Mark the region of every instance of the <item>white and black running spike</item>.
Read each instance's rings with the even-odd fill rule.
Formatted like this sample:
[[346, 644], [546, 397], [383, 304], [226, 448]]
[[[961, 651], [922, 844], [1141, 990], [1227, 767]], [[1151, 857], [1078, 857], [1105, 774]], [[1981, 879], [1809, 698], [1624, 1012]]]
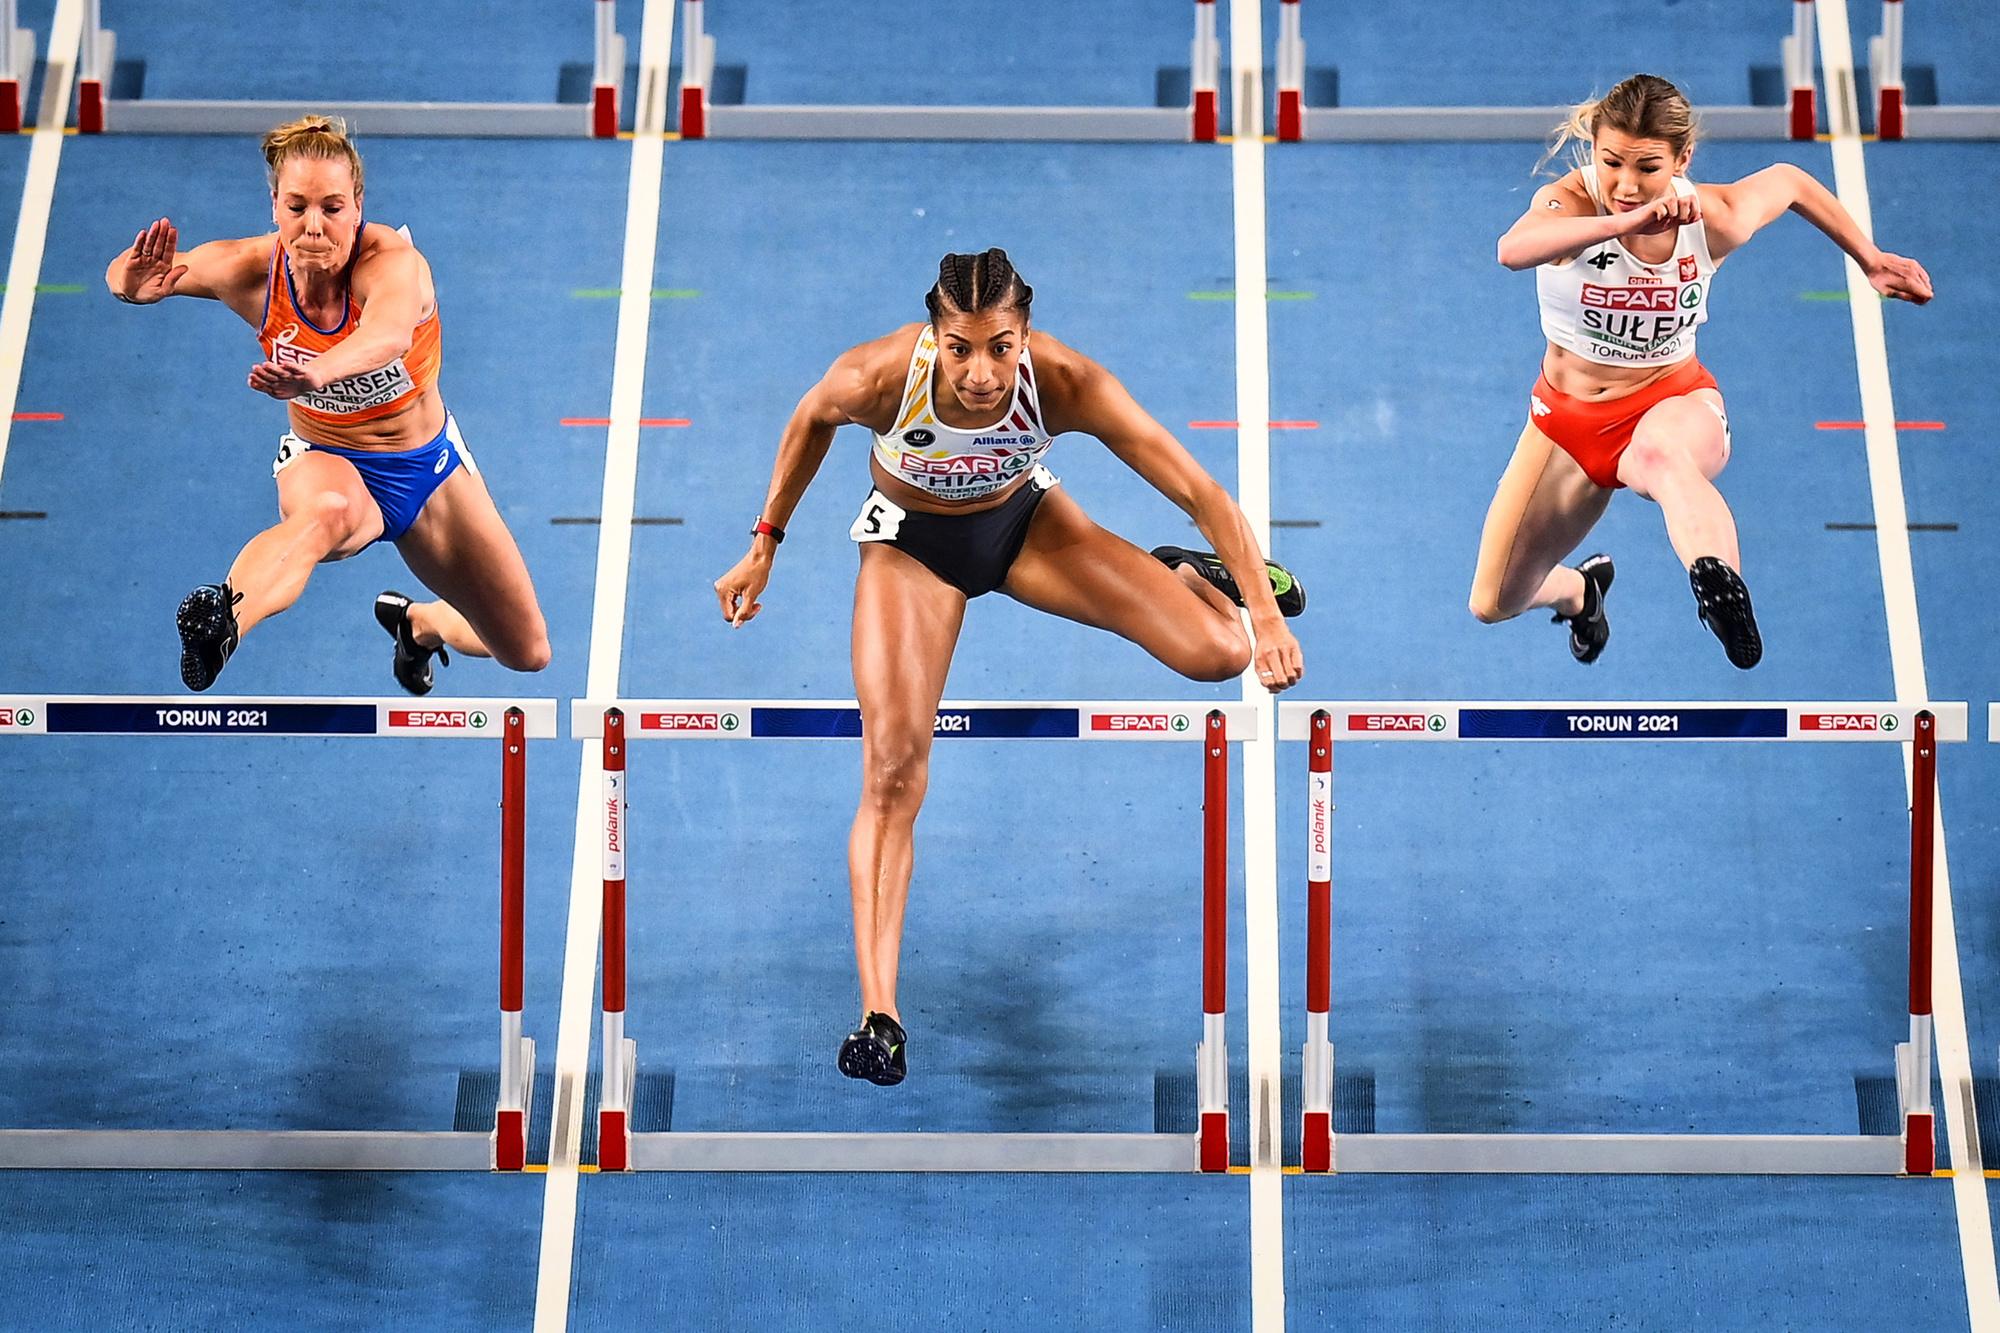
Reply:
[[375, 604], [375, 618], [396, 642], [392, 669], [397, 682], [410, 694], [420, 696], [429, 694], [435, 684], [431, 660], [435, 655], [443, 665], [449, 665], [448, 653], [443, 647], [427, 648], [416, 643], [409, 622], [410, 597], [392, 590], [387, 590], [378, 595]]
[[204, 691], [210, 688], [238, 645], [239, 633], [234, 608], [243, 598], [225, 582], [213, 585], [201, 585], [188, 593], [177, 608], [176, 623], [181, 643], [180, 673], [184, 684], [191, 690]]
[[1751, 669], [1761, 660], [1762, 644], [1748, 590], [1738, 573], [1717, 557], [1705, 556], [1696, 560], [1690, 570], [1690, 584], [1697, 603], [1698, 617], [1721, 642], [1731, 663], [1739, 669]]

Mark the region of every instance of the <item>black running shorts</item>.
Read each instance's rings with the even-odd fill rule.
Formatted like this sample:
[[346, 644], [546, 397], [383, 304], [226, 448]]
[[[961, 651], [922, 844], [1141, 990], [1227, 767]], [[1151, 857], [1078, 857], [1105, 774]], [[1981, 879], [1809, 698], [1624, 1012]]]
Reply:
[[1058, 483], [1055, 477], [1040, 467], [1001, 505], [961, 516], [906, 510], [872, 489], [849, 533], [857, 543], [882, 542], [907, 552], [935, 574], [971, 598], [999, 589], [1024, 545], [1031, 520], [1045, 493]]

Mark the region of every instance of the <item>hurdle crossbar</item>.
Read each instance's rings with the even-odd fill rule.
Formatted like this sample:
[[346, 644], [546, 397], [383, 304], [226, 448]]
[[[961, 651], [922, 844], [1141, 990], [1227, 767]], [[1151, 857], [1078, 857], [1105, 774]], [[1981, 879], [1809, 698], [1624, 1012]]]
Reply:
[[1202, 1037], [1196, 1052], [1197, 1130], [1187, 1133], [918, 1133], [912, 1134], [635, 1132], [630, 1121], [637, 1066], [636, 1040], [626, 1035], [626, 743], [636, 740], [852, 740], [863, 734], [860, 710], [854, 701], [682, 700], [573, 700], [571, 736], [601, 742], [605, 780], [602, 799], [604, 918], [602, 1061], [598, 1168], [603, 1172], [630, 1170], [741, 1171], [996, 1171], [1045, 1172], [1226, 1171], [1229, 1165], [1228, 1062], [1225, 1035], [1227, 980], [1227, 746], [1257, 737], [1257, 708], [1245, 703], [1032, 701], [1028, 702], [946, 701], [938, 706], [932, 734], [946, 740], [1023, 740], [1198, 741], [1203, 747]]
[[36, 42], [33, 30], [17, 26], [17, 10], [15, 0], [0, 0], [0, 133], [13, 133], [21, 130], [25, 123], [25, 102], [34, 70]]
[[[1275, 66], [1277, 81], [1277, 137], [1280, 141], [1357, 142], [1543, 141], [1569, 116], [1568, 106], [1352, 106], [1308, 107], [1305, 101], [1306, 55], [1301, 29], [1301, 0], [1282, 0]], [[1816, 128], [1812, 0], [1788, 0], [1793, 10], [1793, 32], [1781, 38], [1780, 57], [1788, 88], [1787, 106], [1712, 106], [1701, 110], [1702, 137], [1707, 140], [1813, 139]]]
[[[1301, 1168], [1309, 1173], [1333, 1171], [1418, 1173], [1931, 1174], [1935, 1155], [1931, 1078], [1932, 1043], [1931, 980], [1933, 849], [1936, 742], [1966, 739], [1965, 703], [1785, 702], [1367, 702], [1285, 702], [1279, 706], [1278, 739], [1308, 741], [1307, 837], [1308, 841], [1307, 1032], [1303, 1061]], [[1892, 1135], [1624, 1134], [1336, 1134], [1333, 1125], [1334, 1049], [1330, 1038], [1333, 752], [1337, 741], [1877, 741], [1913, 745], [1909, 975], [1910, 1040], [1894, 1048], [1901, 1132]]]
[[77, 126], [79, 133], [124, 133], [256, 135], [283, 121], [314, 113], [339, 114], [357, 132], [382, 136], [477, 137], [616, 137], [619, 129], [619, 99], [624, 75], [625, 41], [616, 30], [616, 0], [592, 0], [594, 32], [591, 96], [589, 102], [332, 101], [116, 98], [107, 96], [115, 66], [116, 35], [103, 26], [99, 0], [85, 0], [83, 51], [79, 64]]
[[932, 140], [975, 141], [1173, 141], [1214, 142], [1218, 138], [1220, 49], [1216, 33], [1215, 0], [1195, 0], [1195, 34], [1190, 49], [1191, 103], [1186, 107], [1044, 106], [723, 105], [710, 102], [716, 46], [705, 27], [705, 0], [683, 0], [683, 59], [678, 126], [681, 139]]
[[44, 1169], [523, 1170], [535, 1065], [533, 1040], [523, 1035], [526, 740], [557, 737], [557, 712], [554, 700], [470, 699], [434, 700], [338, 697], [289, 698], [0, 695], [0, 736], [216, 736], [498, 739], [502, 749], [499, 960], [500, 1076], [491, 1131], [332, 1131], [0, 1129], [0, 1168]]

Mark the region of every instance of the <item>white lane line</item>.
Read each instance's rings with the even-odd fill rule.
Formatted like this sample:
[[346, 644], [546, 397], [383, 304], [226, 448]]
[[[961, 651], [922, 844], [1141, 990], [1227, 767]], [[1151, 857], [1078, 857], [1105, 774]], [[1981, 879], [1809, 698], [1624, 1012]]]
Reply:
[[42, 96], [36, 119], [4, 296], [0, 298], [0, 476], [4, 471], [41, 268], [81, 35], [83, 0], [60, 0], [53, 17]]
[[[639, 55], [640, 80], [629, 176], [625, 238], [587, 676], [586, 697], [617, 698], [627, 597], [639, 434], [661, 200], [667, 79], [675, 0], [645, 0]], [[534, 1325], [536, 1333], [560, 1333], [567, 1328], [572, 1282], [585, 1084], [593, 1024], [602, 896], [597, 800], [603, 779], [596, 747], [586, 745], [580, 775], [570, 900], [556, 1048], [555, 1095], [544, 1203]]]
[[[2000, 1331], [2000, 1293], [1982, 1162], [1975, 1147], [1970, 1055], [1940, 795], [1935, 826], [1937, 876], [1933, 944], [1935, 1030], [1964, 1275], [1971, 1327]], [[1845, 264], [1863, 410], [1864, 433], [1888, 622], [1894, 684], [1898, 700], [1925, 700], [1929, 695], [1919, 623], [1881, 301], [1851, 258]], [[1824, 0], [1816, 7], [1833, 136], [1832, 151], [1838, 197], [1866, 234], [1872, 235], [1872, 219], [1859, 126], [1854, 67], [1846, 0]], [[1905, 751], [1905, 776], [1913, 791], [1912, 758]]]
[[[1258, 1333], [1278, 1333], [1285, 1325], [1281, 1062], [1282, 1044], [1278, 988], [1278, 887], [1276, 841], [1275, 709], [1271, 694], [1256, 681], [1253, 662], [1242, 681], [1243, 699], [1260, 707], [1260, 740], [1242, 746], [1249, 1104], [1252, 1328]], [[1270, 550], [1270, 394], [1264, 150], [1261, 17], [1259, 0], [1230, 0], [1230, 40], [1234, 113], [1232, 164], [1235, 268], [1236, 416], [1238, 423], [1238, 500], [1264, 550]]]

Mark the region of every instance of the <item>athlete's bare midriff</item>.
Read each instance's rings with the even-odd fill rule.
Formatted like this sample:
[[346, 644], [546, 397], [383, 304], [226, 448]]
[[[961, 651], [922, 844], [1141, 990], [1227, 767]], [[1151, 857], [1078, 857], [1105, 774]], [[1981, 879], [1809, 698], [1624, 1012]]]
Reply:
[[419, 448], [435, 439], [444, 428], [445, 410], [439, 390], [434, 385], [422, 391], [410, 405], [393, 414], [359, 423], [331, 423], [305, 416], [298, 408], [287, 405], [291, 432], [308, 443], [362, 451], [393, 452]]
[[1662, 366], [1629, 367], [1600, 364], [1551, 343], [1546, 346], [1542, 374], [1557, 392], [1584, 401], [1609, 401], [1631, 395], [1680, 370], [1692, 357]]

